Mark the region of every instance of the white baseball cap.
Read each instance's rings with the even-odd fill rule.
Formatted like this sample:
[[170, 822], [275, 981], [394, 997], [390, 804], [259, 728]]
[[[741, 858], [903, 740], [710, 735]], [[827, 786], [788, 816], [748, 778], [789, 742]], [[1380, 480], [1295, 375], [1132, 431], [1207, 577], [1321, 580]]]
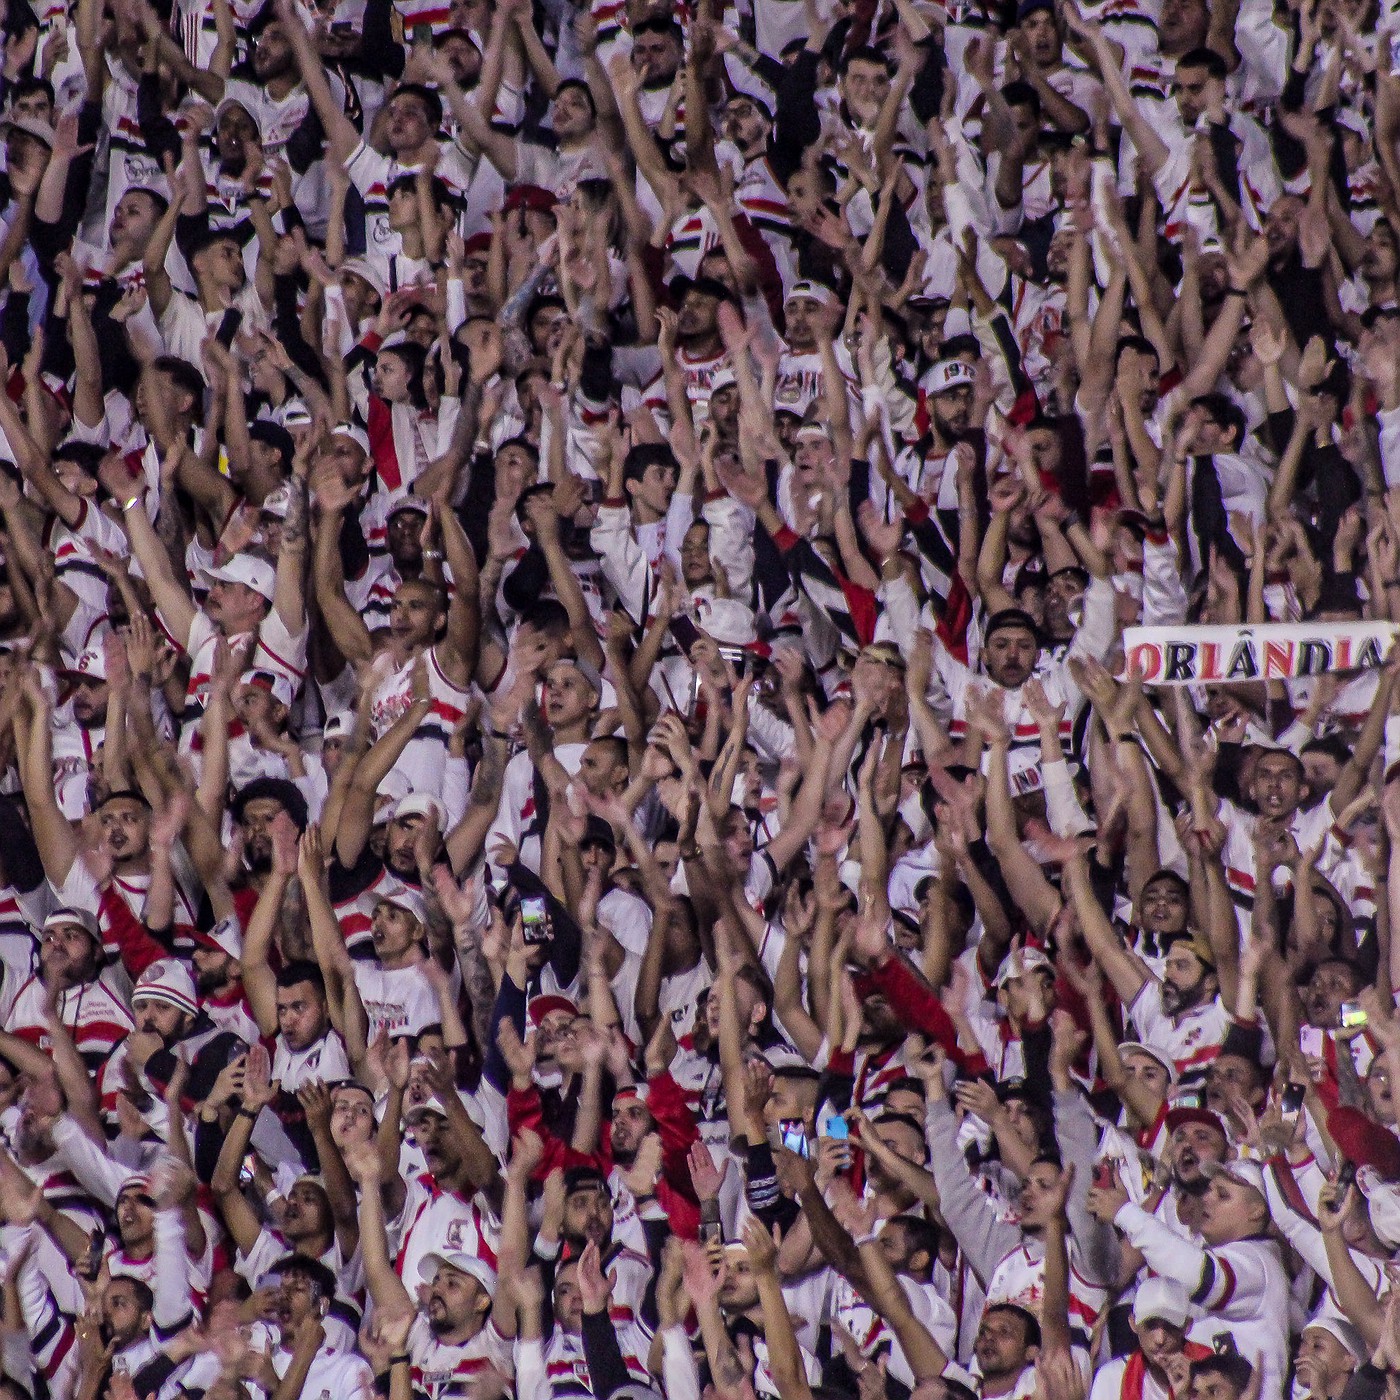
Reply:
[[[1045, 953], [1035, 947], [1027, 947], [1016, 953], [1008, 954], [999, 969], [994, 982], [995, 988], [1001, 988], [1008, 982], [1019, 976], [1038, 970], [1053, 972], [1053, 965]], [[1019, 957], [1019, 967], [1016, 965]]]
[[1178, 1329], [1185, 1329], [1191, 1317], [1190, 1301], [1183, 1285], [1176, 1278], [1157, 1276], [1148, 1279], [1138, 1288], [1132, 1306], [1132, 1321], [1140, 1326], [1154, 1319], [1162, 1321]]
[[241, 552], [232, 556], [223, 566], [203, 569], [202, 573], [207, 581], [245, 585], [271, 602], [275, 594], [276, 572], [271, 563], [253, 555]]
[[963, 361], [955, 359], [937, 362], [928, 373], [927, 393], [935, 395], [960, 386], [974, 384], [975, 377], [973, 369]]
[[77, 658], [69, 674], [70, 676], [99, 681], [107, 681], [105, 649], [100, 645], [87, 647]]
[[469, 1275], [475, 1279], [488, 1294], [494, 1294], [497, 1282], [497, 1271], [488, 1263], [477, 1256], [460, 1251], [434, 1252], [423, 1257], [419, 1265], [419, 1273], [421, 1281], [431, 1284], [441, 1267], [445, 1266]]
[[427, 906], [421, 893], [402, 883], [399, 883], [378, 894], [377, 903], [385, 903], [409, 913], [418, 921], [421, 926], [426, 927], [428, 920]]

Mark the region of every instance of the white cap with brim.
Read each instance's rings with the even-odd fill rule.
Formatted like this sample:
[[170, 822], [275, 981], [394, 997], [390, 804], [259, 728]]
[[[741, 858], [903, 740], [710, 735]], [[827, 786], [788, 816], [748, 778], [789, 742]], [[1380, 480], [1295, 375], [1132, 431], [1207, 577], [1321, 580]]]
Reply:
[[1175, 1278], [1157, 1276], [1147, 1280], [1137, 1289], [1132, 1306], [1132, 1321], [1139, 1326], [1153, 1320], [1159, 1320], [1173, 1327], [1184, 1330], [1191, 1318], [1191, 1306], [1185, 1287]]
[[1120, 1057], [1128, 1053], [1138, 1053], [1148, 1056], [1164, 1068], [1168, 1075], [1169, 1084], [1175, 1085], [1177, 1077], [1175, 1066], [1164, 1051], [1147, 1043], [1138, 1041], [1126, 1041], [1119, 1044]]
[[819, 282], [809, 279], [802, 279], [794, 283], [788, 292], [785, 301], [807, 300], [823, 306], [839, 306], [839, 298], [833, 289]]
[[276, 571], [273, 565], [267, 561], [246, 553], [234, 554], [223, 566], [201, 570], [204, 577], [209, 583], [218, 582], [247, 586], [271, 603], [274, 596], [276, 583]]
[[995, 988], [1001, 988], [1009, 981], [1030, 972], [1041, 970], [1053, 972], [1053, 966], [1049, 958], [1041, 950], [1031, 947], [1007, 955], [999, 969], [994, 982]]
[[331, 429], [330, 436], [335, 437], [345, 437], [355, 442], [368, 457], [371, 451], [368, 437], [365, 431], [357, 425], [349, 422], [339, 422]]
[[355, 275], [368, 284], [382, 300], [388, 289], [382, 276], [366, 258], [354, 256], [345, 259], [338, 269], [340, 273]]
[[347, 738], [353, 733], [355, 716], [350, 711], [342, 711], [327, 717], [323, 725], [322, 734], [323, 741], [335, 738]]
[[592, 688], [601, 702], [604, 693], [601, 675], [592, 664], [578, 657], [560, 657], [550, 665], [550, 670], [562, 665], [570, 666], [578, 672]]
[[44, 921], [43, 930], [48, 931], [59, 926], [76, 926], [82, 929], [100, 944], [103, 939], [97, 917], [89, 911], [70, 907], [62, 907], [51, 912]]
[[419, 1265], [420, 1279], [425, 1283], [431, 1284], [439, 1271], [444, 1266], [473, 1277], [488, 1294], [494, 1295], [497, 1283], [497, 1272], [490, 1264], [476, 1256], [459, 1251], [431, 1253], [423, 1257]]
[[432, 1112], [446, 1119], [447, 1111], [440, 1098], [434, 1095], [418, 1104], [407, 1107], [404, 1111], [404, 1121], [409, 1121], [416, 1115]]
[[290, 680], [280, 673], [260, 668], [247, 670], [241, 674], [239, 684], [265, 690], [277, 701], [290, 708], [295, 697]]
[[927, 393], [934, 395], [965, 385], [973, 385], [975, 377], [973, 369], [962, 360], [950, 360], [936, 363], [928, 373]]
[[419, 793], [411, 793], [399, 800], [394, 809], [393, 820], [402, 820], [415, 816], [421, 816], [431, 822], [436, 830], [441, 831], [444, 815], [441, 803], [435, 798], [427, 794]]
[[377, 902], [387, 904], [408, 913], [416, 919], [421, 926], [426, 927], [428, 920], [428, 912], [423, 896], [417, 891], [405, 885], [386, 890], [378, 896]]
[[13, 130], [22, 132], [52, 148], [55, 142], [55, 130], [51, 125], [38, 118], [15, 115], [9, 115], [0, 122], [0, 135]]
[[1257, 1162], [1236, 1159], [1223, 1163], [1202, 1163], [1202, 1170], [1212, 1180], [1223, 1178], [1255, 1191], [1267, 1202], [1267, 1191], [1263, 1167]]
[[74, 679], [84, 679], [103, 682], [107, 681], [105, 650], [101, 645], [87, 647], [77, 658], [68, 675]]

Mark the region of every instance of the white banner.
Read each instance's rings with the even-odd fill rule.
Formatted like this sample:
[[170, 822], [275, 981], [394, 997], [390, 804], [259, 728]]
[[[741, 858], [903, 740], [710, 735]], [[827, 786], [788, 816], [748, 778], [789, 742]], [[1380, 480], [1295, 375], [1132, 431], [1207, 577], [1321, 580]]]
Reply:
[[1220, 684], [1288, 680], [1320, 673], [1380, 669], [1400, 629], [1394, 623], [1357, 621], [1286, 624], [1192, 625], [1126, 628], [1123, 639], [1127, 671], [1136, 671], [1148, 685]]

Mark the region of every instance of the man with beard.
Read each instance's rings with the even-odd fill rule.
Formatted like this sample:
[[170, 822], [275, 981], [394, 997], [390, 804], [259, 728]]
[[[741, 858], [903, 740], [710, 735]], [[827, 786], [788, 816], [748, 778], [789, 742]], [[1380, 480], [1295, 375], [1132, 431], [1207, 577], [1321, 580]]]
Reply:
[[[197, 372], [177, 359], [163, 357], [145, 371], [138, 392], [138, 408], [158, 399], [162, 387], [152, 380], [152, 368], [167, 367], [166, 376], [177, 378], [160, 406], [173, 422], [153, 423], [153, 438], [141, 463], [143, 478], [133, 480], [129, 466], [108, 456], [99, 467], [99, 480], [119, 504], [132, 552], [149, 587], [161, 627], [191, 661], [181, 742], [187, 747], [195, 741], [196, 721], [207, 704], [221, 638], [234, 653], [243, 653], [243, 668], [271, 672], [285, 680], [294, 696], [300, 691], [306, 669], [308, 630], [304, 588], [308, 504], [305, 486], [293, 479], [276, 562], [249, 551], [236, 552], [223, 565], [202, 571], [209, 590], [202, 607], [196, 605], [184, 577], [177, 577], [165, 545], [156, 532], [146, 500], [147, 488], [161, 480], [161, 454], [154, 439], [164, 442], [164, 456], [176, 453], [182, 482], [203, 491], [210, 514], [226, 519], [237, 499], [230, 483], [212, 471], [213, 486], [200, 478], [195, 453], [187, 447], [194, 412], [203, 399], [203, 384]], [[185, 426], [170, 405], [182, 403], [191, 426]], [[199, 344], [206, 335], [201, 325]]]
[[98, 976], [103, 963], [101, 941], [96, 918], [84, 909], [59, 908], [47, 917], [39, 939], [39, 971], [19, 989], [4, 1026], [6, 1031], [46, 1051], [50, 1048], [48, 1003], [56, 1000], [59, 1019], [66, 1026], [89, 1072], [96, 1075], [135, 1024], [129, 1010]]
[[191, 956], [196, 991], [201, 1012], [217, 1026], [236, 1035], [246, 1043], [253, 1044], [262, 1033], [253, 1015], [243, 984], [241, 928], [236, 917], [219, 921], [210, 931], [196, 930], [193, 934], [194, 947]]
[[927, 415], [927, 428], [923, 438], [902, 450], [894, 465], [912, 491], [941, 511], [956, 511], [958, 503], [954, 449], [965, 440], [980, 458], [986, 451], [981, 429], [973, 430], [971, 420], [975, 375], [970, 363], [951, 357], [938, 360], [927, 370], [919, 385]]
[[385, 528], [386, 555], [371, 558], [369, 566], [359, 579], [347, 580], [347, 599], [362, 617], [366, 627], [372, 633], [391, 626], [394, 596], [403, 582], [421, 577], [423, 566], [423, 527], [429, 516], [428, 503], [413, 495], [406, 495], [389, 505]]
[[327, 842], [334, 840], [327, 875], [329, 896], [341, 936], [352, 958], [371, 959], [375, 956], [371, 930], [377, 904], [388, 894], [402, 889], [422, 895], [421, 872], [437, 857], [444, 812], [440, 799], [425, 791], [411, 791], [386, 811], [379, 808], [381, 787], [402, 758], [420, 727], [436, 716], [435, 731], [440, 727], [442, 711], [426, 677], [429, 663], [420, 663], [411, 702], [356, 764], [346, 790], [335, 832], [326, 831]]
[[1167, 1224], [1179, 1227], [1193, 1235], [1199, 1234], [1203, 1199], [1209, 1184], [1208, 1169], [1224, 1161], [1229, 1147], [1227, 1134], [1220, 1118], [1208, 1109], [1183, 1106], [1168, 1111], [1163, 1125], [1168, 1136], [1164, 1158], [1171, 1166], [1170, 1184], [1153, 1206], [1153, 1214]]
[[[496, 1268], [476, 1254], [446, 1249], [426, 1255], [419, 1264], [419, 1277], [426, 1286], [426, 1300], [417, 1312], [408, 1340], [414, 1386], [436, 1396], [464, 1400], [472, 1393], [474, 1379], [493, 1368], [505, 1377], [511, 1375], [515, 1314], [513, 1293], [499, 1284]], [[346, 1165], [360, 1188], [360, 1234], [366, 1281], [376, 1312], [401, 1315], [415, 1312], [415, 1302], [393, 1264], [386, 1232], [381, 1188], [385, 1168], [376, 1145], [367, 1142], [349, 1152]]]
[[[1254, 810], [1249, 811], [1222, 797], [1217, 815], [1226, 828], [1225, 844], [1221, 854], [1226, 879], [1243, 935], [1252, 911], [1257, 846], [1260, 835], [1269, 829], [1291, 836], [1300, 852], [1311, 853], [1319, 871], [1328, 876], [1347, 854], [1333, 832], [1335, 822], [1364, 787], [1381, 744], [1393, 689], [1393, 673], [1386, 673], [1377, 686], [1371, 707], [1350, 754], [1325, 800], [1310, 808], [1305, 805], [1310, 792], [1304, 760], [1286, 748], [1261, 748], [1245, 753], [1254, 763], [1245, 765], [1242, 787]], [[1274, 869], [1284, 864], [1280, 856]]]
[[[120, 950], [105, 903], [118, 898], [138, 921], [143, 918], [152, 883], [153, 857], [151, 846], [152, 811], [146, 796], [132, 788], [107, 791], [93, 811], [101, 839], [86, 854], [80, 854], [79, 832], [60, 810], [54, 786], [50, 748], [52, 705], [33, 672], [24, 687], [33, 717], [27, 744], [21, 746], [20, 772], [33, 835], [47, 878], [65, 906], [92, 914], [106, 954], [114, 957]], [[199, 879], [181, 847], [172, 851], [170, 922], [176, 951], [184, 951], [202, 896]], [[170, 838], [176, 846], [178, 831]]]
[[1091, 577], [1083, 596], [1082, 618], [1067, 649], [1059, 660], [1042, 656], [1042, 635], [1033, 617], [1014, 606], [994, 612], [984, 624], [979, 671], [953, 655], [943, 638], [935, 633], [933, 659], [938, 677], [951, 700], [952, 717], [947, 730], [954, 739], [964, 739], [979, 692], [985, 695], [985, 738], [989, 745], [1039, 752], [1039, 726], [1021, 691], [1033, 675], [1038, 681], [1051, 708], [1061, 708], [1059, 735], [1066, 748], [1072, 745], [1085, 698], [1074, 675], [1074, 663], [1081, 658], [1102, 661], [1113, 644], [1116, 632], [1115, 599], [1107, 560], [1076, 515], [1068, 513], [1064, 533]]
[[1182, 1283], [1175, 1278], [1153, 1277], [1139, 1287], [1132, 1305], [1130, 1327], [1138, 1342], [1138, 1350], [1111, 1361], [1096, 1373], [1089, 1400], [1183, 1400], [1189, 1391], [1190, 1364], [1211, 1354], [1209, 1348], [1185, 1338], [1191, 1314], [1189, 1301]]
[[[283, 154], [294, 172], [293, 196], [304, 217], [314, 229], [325, 221], [324, 188], [318, 180], [303, 178], [319, 153], [318, 128], [314, 118], [308, 121], [310, 102], [285, 28], [269, 7], [263, 8], [249, 27], [250, 46], [249, 61], [225, 86], [225, 101], [237, 101], [252, 117], [266, 160]], [[338, 76], [327, 74], [334, 95], [343, 102], [345, 94]]]
[[199, 1009], [193, 980], [183, 964], [172, 958], [152, 962], [137, 979], [131, 998], [136, 1027], [103, 1067], [104, 1098], [115, 1094], [133, 1072], [139, 1085], [160, 1099], [181, 1064], [189, 1072], [184, 1090], [195, 1103], [207, 1098], [222, 1070], [247, 1050], [247, 1045], [236, 1033], [221, 1029]]
[[[712, 378], [728, 360], [719, 327], [718, 310], [722, 302], [734, 303], [734, 297], [722, 282], [703, 273], [693, 278], [684, 274], [673, 278], [668, 287], [676, 312], [674, 338], [675, 369], [682, 377], [687, 398], [698, 425], [707, 414]], [[664, 374], [658, 374], [643, 391], [644, 404], [669, 425]], [[646, 523], [644, 516], [638, 518], [639, 525]], [[610, 491], [609, 502], [617, 499]], [[599, 528], [594, 525], [595, 542]]]
[[1078, 853], [1065, 863], [1065, 877], [1086, 945], [1126, 1009], [1136, 1039], [1169, 1057], [1180, 1081], [1191, 1084], [1201, 1079], [1225, 1040], [1232, 1023], [1222, 1000], [1216, 952], [1202, 935], [1178, 936], [1168, 949], [1159, 977], [1137, 955], [1125, 947], [1094, 896], [1084, 855]]
[[242, 856], [241, 866], [246, 878], [243, 887], [235, 892], [236, 908], [245, 925], [251, 916], [259, 895], [273, 872], [275, 834], [280, 827], [279, 817], [289, 821], [296, 832], [305, 831], [308, 819], [306, 800], [294, 783], [284, 778], [259, 777], [238, 789], [229, 808]]
[[54, 711], [52, 743], [54, 784], [60, 809], [68, 819], [78, 821], [88, 812], [92, 798], [92, 782], [97, 773], [94, 768], [94, 758], [104, 741], [108, 704], [108, 691], [105, 654], [101, 645], [85, 648], [64, 678], [71, 691], [66, 701]]
[[[591, 1166], [574, 1166], [563, 1171], [562, 1213], [555, 1220], [548, 1212], [534, 1243], [534, 1256], [546, 1261], [577, 1257], [591, 1244], [597, 1248], [604, 1268], [614, 1277], [612, 1312], [615, 1317], [639, 1321], [645, 1294], [654, 1273], [643, 1228], [652, 1225], [657, 1256], [668, 1232], [667, 1221], [642, 1221], [638, 1215], [638, 1203], [616, 1173], [611, 1180]], [[518, 1144], [511, 1168], [522, 1155]]]
[[[26, 1332], [34, 1339], [34, 1359], [50, 1395], [72, 1395], [82, 1372], [82, 1351], [77, 1345], [73, 1319], [59, 1309], [32, 1249], [20, 1255], [15, 1284]], [[154, 1297], [150, 1288], [139, 1280], [125, 1276], [111, 1279], [97, 1298], [100, 1342], [108, 1349], [112, 1370], [133, 1376], [158, 1355], [161, 1333], [157, 1333], [153, 1320]], [[175, 1330], [189, 1319], [188, 1300]]]

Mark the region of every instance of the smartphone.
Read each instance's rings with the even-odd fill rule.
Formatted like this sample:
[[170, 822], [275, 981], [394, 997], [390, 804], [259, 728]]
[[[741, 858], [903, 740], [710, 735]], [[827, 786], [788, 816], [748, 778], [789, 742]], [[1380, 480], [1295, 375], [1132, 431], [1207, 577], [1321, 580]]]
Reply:
[[699, 1240], [703, 1246], [708, 1247], [712, 1245], [724, 1246], [723, 1227], [720, 1221], [705, 1222], [701, 1221], [699, 1229]]
[[1366, 1027], [1368, 1018], [1366, 1012], [1358, 1001], [1345, 1001], [1340, 1008], [1340, 1023], [1343, 1028]]
[[412, 42], [416, 45], [431, 45], [432, 39], [432, 25], [427, 23], [417, 23], [411, 29]]
[[850, 1135], [848, 1124], [843, 1116], [836, 1114], [827, 1122], [823, 1136], [833, 1140], [848, 1140]]
[[545, 898], [541, 896], [523, 896], [520, 901], [520, 909], [524, 941], [528, 944], [541, 944], [549, 941], [552, 935], [551, 925]]
[[810, 1145], [806, 1135], [804, 1124], [801, 1120], [781, 1120], [779, 1124], [780, 1134], [780, 1145], [800, 1156], [806, 1158], [810, 1156]]
[[1281, 1115], [1286, 1122], [1292, 1122], [1296, 1121], [1305, 1097], [1306, 1088], [1303, 1084], [1291, 1082], [1285, 1086], [1281, 1096], [1280, 1105]]
[[1185, 1091], [1173, 1096], [1172, 1106], [1177, 1107], [1197, 1109], [1204, 1107], [1204, 1095], [1199, 1091]]
[[242, 323], [242, 312], [235, 308], [231, 308], [224, 314], [214, 337], [227, 349], [231, 349]]
[[1321, 1028], [1310, 1026], [1302, 1026], [1299, 1032], [1299, 1040], [1301, 1052], [1307, 1057], [1321, 1057], [1323, 1053], [1325, 1035]]
[[1337, 1174], [1336, 1184], [1339, 1203], [1355, 1182], [1357, 1170], [1356, 1164], [1347, 1160], [1340, 1167]]
[[252, 1182], [255, 1175], [257, 1158], [254, 1153], [250, 1152], [245, 1155], [240, 1168], [239, 1179], [240, 1186], [246, 1186]]

